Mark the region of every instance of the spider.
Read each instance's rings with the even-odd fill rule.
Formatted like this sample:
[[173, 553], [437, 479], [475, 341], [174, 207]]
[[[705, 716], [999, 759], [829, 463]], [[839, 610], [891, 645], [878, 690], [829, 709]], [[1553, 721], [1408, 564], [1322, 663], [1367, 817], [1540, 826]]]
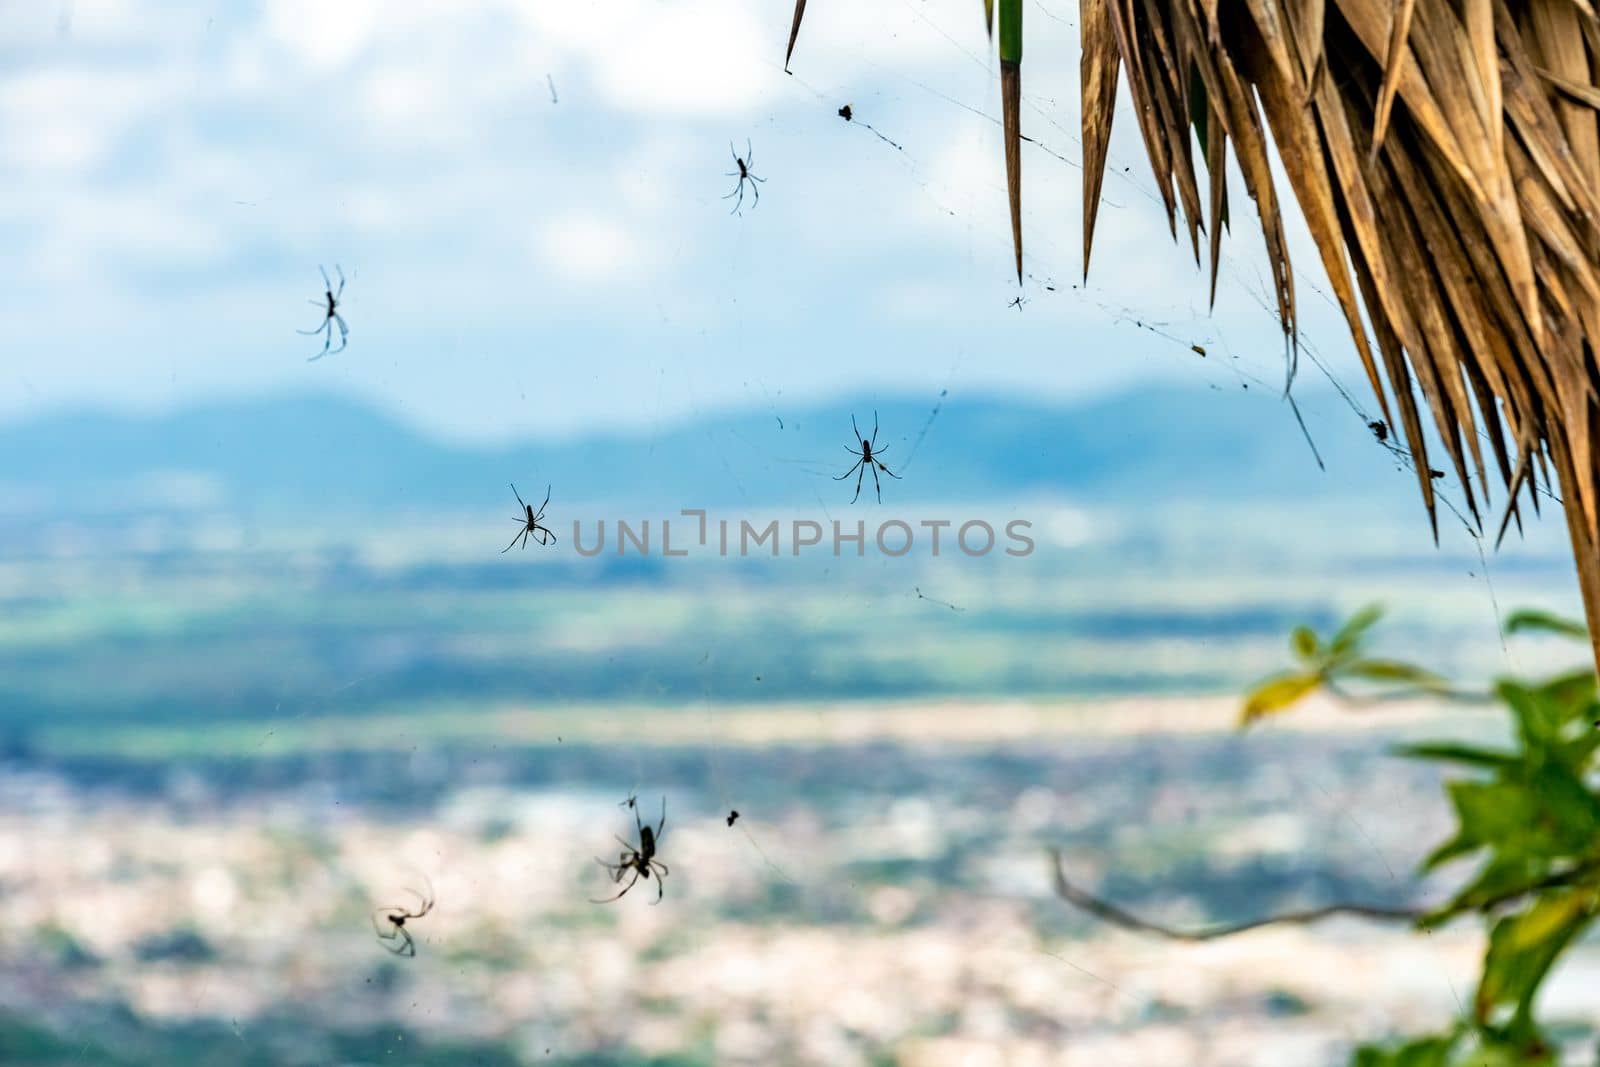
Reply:
[[853, 504], [859, 497], [863, 477], [869, 468], [874, 474], [875, 484], [878, 499], [881, 504], [881, 483], [878, 476], [879, 470], [898, 480], [900, 476], [893, 473], [877, 458], [884, 449], [877, 447], [876, 440], [878, 429], [877, 413], [874, 411], [874, 432], [870, 439], [861, 435], [852, 414], [852, 425], [856, 437], [860, 442], [860, 450], [847, 445], [847, 451], [858, 458], [853, 467], [833, 480], [846, 480], [850, 474], [859, 472], [855, 496], [851, 499]]
[[1380, 443], [1387, 442], [1388, 432], [1387, 425], [1383, 422], [1378, 420], [1373, 420], [1368, 423], [1368, 427]]
[[512, 482], [513, 490], [523, 510], [523, 515], [517, 516], [517, 521], [524, 523], [523, 527], [506, 548], [502, 550], [502, 554], [509, 551], [511, 547], [515, 547], [520, 539], [525, 549], [528, 538], [532, 536], [543, 546], [556, 543], [556, 535], [548, 528], [541, 524], [550, 494], [550, 486], [547, 485], [547, 495], [537, 512], [524, 502]]
[[1025, 298], [1020, 294], [1007, 304], [1007, 306], [1016, 308], [1020, 312], [1023, 306], [1026, 302]]
[[741, 814], [736, 810], [731, 810], [726, 820], [729, 827], [732, 827]]
[[619, 899], [629, 891], [641, 877], [648, 879], [654, 872], [658, 888], [656, 904], [662, 899], [664, 889], [663, 880], [670, 873], [668, 867], [655, 858], [656, 850], [664, 828], [666, 813], [666, 803], [663, 795], [661, 819], [655, 828], [641, 823], [637, 805], [633, 805], [640, 844], [636, 847], [619, 837], [617, 839], [624, 847], [618, 862], [613, 863], [597, 858], [597, 862], [608, 870], [614, 884], [622, 884], [622, 879], [632, 872], [632, 877], [615, 896], [604, 899], [590, 899], [594, 903], [608, 903]]
[[[414, 907], [393, 905], [380, 907], [372, 913], [371, 920], [378, 937], [388, 951], [397, 956], [414, 957], [416, 953], [415, 942], [406, 927], [406, 921], [426, 916], [433, 908], [435, 903], [433, 889], [425, 876], [426, 894], [412, 889], [406, 891], [417, 898], [418, 904]], [[388, 924], [387, 928], [380, 924], [380, 918]]]
[[300, 330], [295, 332], [309, 336], [324, 334], [325, 343], [322, 351], [307, 361], [316, 361], [330, 353], [333, 328], [336, 324], [341, 336], [340, 348], [332, 351], [336, 353], [343, 351], [346, 346], [349, 331], [346, 323], [337, 310], [345, 282], [342, 270], [336, 263], [336, 271], [339, 277], [339, 283], [336, 291], [323, 268], [319, 266], [325, 285], [325, 301], [312, 300], [308, 302], [324, 309], [325, 317], [318, 327], [310, 331]]
[[747, 151], [745, 157], [740, 158], [730, 141], [730, 149], [737, 167], [736, 172], [727, 172], [726, 176], [736, 176], [738, 181], [734, 190], [722, 198], [727, 199], [737, 197], [735, 206], [730, 213], [739, 214], [742, 207], [743, 191], [748, 181], [754, 196], [753, 207], [759, 203], [759, 191], [758, 184], [766, 180], [753, 175], [753, 152], [747, 139]]

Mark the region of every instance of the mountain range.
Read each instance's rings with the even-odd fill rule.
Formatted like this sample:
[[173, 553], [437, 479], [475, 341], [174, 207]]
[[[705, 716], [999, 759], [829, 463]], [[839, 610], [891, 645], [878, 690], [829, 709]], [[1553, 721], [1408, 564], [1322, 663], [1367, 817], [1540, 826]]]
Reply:
[[[1299, 395], [1308, 431], [1303, 433], [1284, 398], [1261, 391], [1159, 388], [1059, 403], [996, 393], [856, 398], [765, 410], [707, 411], [652, 430], [598, 432], [488, 446], [443, 439], [366, 403], [333, 394], [286, 393], [217, 400], [152, 415], [89, 409], [46, 413], [0, 425], [0, 505], [10, 512], [74, 512], [169, 504], [285, 514], [383, 515], [516, 508], [506, 483], [515, 481], [524, 498], [540, 498], [547, 483], [564, 502], [621, 502], [654, 507], [846, 504], [855, 482], [833, 480], [851, 466], [851, 414], [869, 434], [875, 406], [883, 460], [902, 479], [883, 478], [885, 501], [922, 502], [1052, 496], [1158, 507], [1170, 502], [1352, 498], [1414, 503], [1414, 480], [1346, 402], [1329, 392]], [[1319, 469], [1307, 432], [1328, 468]]]

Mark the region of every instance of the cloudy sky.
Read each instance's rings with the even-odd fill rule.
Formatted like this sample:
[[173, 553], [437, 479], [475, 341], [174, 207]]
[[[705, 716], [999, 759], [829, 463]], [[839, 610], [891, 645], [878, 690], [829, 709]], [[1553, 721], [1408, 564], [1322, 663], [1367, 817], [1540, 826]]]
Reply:
[[[1281, 381], [1281, 342], [1264, 300], [1259, 240], [1241, 194], [1216, 314], [1207, 313], [1205, 279], [1170, 237], [1126, 106], [1114, 146], [1090, 284], [1081, 289], [1076, 5], [1069, 0], [1028, 0], [1024, 130], [1041, 143], [1024, 147], [1027, 281], [1016, 309], [1003, 190], [997, 79], [976, 0], [812, 0], [790, 77], [782, 69], [791, 0], [505, 0], [452, 4], [414, 0], [47, 0], [10, 7], [0, 31], [0, 303], [6, 322], [0, 418], [83, 404], [164, 407], [218, 394], [314, 387], [361, 395], [439, 431], [474, 439], [667, 419], [709, 407], [782, 404], [849, 389], [924, 391], [1001, 388], [1070, 396], [1155, 379], [1229, 388]], [[1297, 232], [1304, 325], [1326, 361], [1366, 401], [1340, 320], [1318, 291], [1315, 257]], [[343, 266], [351, 337], [345, 352], [308, 364], [320, 343], [294, 333], [317, 323], [318, 264]], [[762, 200], [732, 216], [729, 144], [753, 147]]]

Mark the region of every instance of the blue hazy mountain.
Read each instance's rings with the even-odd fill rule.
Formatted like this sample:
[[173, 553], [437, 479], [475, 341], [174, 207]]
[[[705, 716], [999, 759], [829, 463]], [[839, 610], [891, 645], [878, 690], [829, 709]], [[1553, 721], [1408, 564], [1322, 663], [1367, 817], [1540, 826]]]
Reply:
[[176, 486], [205, 505], [288, 515], [417, 513], [490, 509], [510, 503], [509, 480], [534, 497], [550, 482], [564, 502], [624, 501], [644, 507], [834, 504], [848, 502], [855, 483], [832, 480], [851, 465], [851, 412], [868, 432], [876, 406], [884, 461], [904, 479], [885, 482], [885, 496], [908, 502], [1056, 495], [1159, 507], [1167, 501], [1372, 497], [1398, 500], [1413, 492], [1413, 481], [1349, 406], [1332, 394], [1304, 393], [1298, 403], [1328, 469], [1321, 471], [1288, 403], [1263, 391], [1146, 389], [1076, 402], [1050, 402], [990, 394], [876, 397], [738, 411], [711, 411], [639, 433], [609, 431], [486, 447], [438, 439], [375, 407], [332, 394], [279, 394], [219, 401], [152, 415], [87, 410], [42, 415], [0, 426], [0, 492], [11, 510], [99, 510], [185, 497]]

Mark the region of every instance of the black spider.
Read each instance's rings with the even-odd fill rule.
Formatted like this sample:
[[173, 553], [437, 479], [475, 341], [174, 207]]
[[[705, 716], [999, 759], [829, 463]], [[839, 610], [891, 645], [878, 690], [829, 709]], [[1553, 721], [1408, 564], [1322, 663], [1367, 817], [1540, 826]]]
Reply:
[[878, 500], [881, 504], [881, 483], [878, 476], [879, 471], [899, 480], [899, 476], [890, 471], [877, 457], [884, 449], [875, 444], [878, 431], [877, 412], [874, 412], [874, 432], [870, 439], [861, 435], [852, 414], [852, 427], [860, 444], [859, 450], [847, 445], [847, 451], [858, 458], [855, 464], [843, 474], [833, 480], [846, 480], [850, 474], [859, 472], [855, 496], [851, 499], [853, 503], [858, 499], [864, 475], [869, 468], [874, 473], [875, 485]]
[[336, 271], [339, 277], [339, 283], [336, 290], [329, 279], [324, 268], [319, 266], [325, 285], [325, 297], [323, 301], [313, 300], [308, 302], [324, 309], [325, 317], [319, 326], [310, 331], [296, 330], [300, 334], [310, 336], [321, 334], [325, 335], [325, 343], [322, 351], [307, 361], [315, 361], [330, 353], [333, 328], [337, 325], [341, 338], [340, 347], [332, 352], [342, 352], [347, 345], [348, 327], [341, 315], [337, 312], [345, 282], [342, 270], [336, 263]]
[[1386, 442], [1388, 437], [1388, 427], [1384, 422], [1377, 420], [1373, 420], [1368, 423], [1368, 427], [1380, 443]]
[[[425, 916], [433, 909], [435, 903], [432, 885], [425, 878], [426, 894], [412, 889], [406, 891], [418, 898], [418, 904], [414, 907], [392, 905], [378, 908], [372, 913], [371, 920], [378, 937], [388, 951], [399, 956], [414, 957], [416, 953], [415, 942], [406, 927], [407, 921]], [[387, 928], [380, 924], [380, 918], [387, 923]]]
[[759, 191], [758, 184], [766, 180], [753, 175], [753, 152], [747, 139], [747, 151], [745, 157], [740, 158], [730, 141], [730, 149], [737, 167], [736, 172], [727, 172], [726, 176], [735, 176], [738, 180], [735, 190], [724, 196], [723, 200], [737, 197], [735, 206], [730, 213], [739, 214], [742, 207], [743, 191], [748, 181], [754, 195], [753, 207], [759, 204]]
[[503, 551], [502, 555], [517, 545], [519, 538], [525, 548], [529, 536], [533, 536], [542, 546], [556, 543], [556, 535], [548, 528], [541, 524], [550, 495], [550, 486], [547, 485], [547, 495], [537, 512], [524, 502], [512, 482], [513, 490], [524, 513], [516, 518], [518, 522], [523, 523], [523, 527]]
[[618, 837], [625, 850], [620, 854], [618, 862], [613, 863], [597, 858], [597, 862], [608, 870], [614, 884], [621, 884], [623, 878], [632, 872], [632, 877], [615, 896], [604, 899], [590, 899], [594, 903], [608, 903], [618, 900], [630, 890], [641, 877], [648, 879], [654, 872], [658, 887], [657, 900], [651, 903], [659, 903], [664, 892], [663, 880], [670, 872], [666, 865], [655, 859], [656, 850], [664, 829], [666, 814], [666, 803], [663, 795], [661, 819], [655, 828], [641, 824], [637, 804], [629, 804], [634, 810], [639, 839], [637, 847]]
[[731, 810], [726, 820], [729, 827], [732, 827], [741, 814], [736, 810]]

